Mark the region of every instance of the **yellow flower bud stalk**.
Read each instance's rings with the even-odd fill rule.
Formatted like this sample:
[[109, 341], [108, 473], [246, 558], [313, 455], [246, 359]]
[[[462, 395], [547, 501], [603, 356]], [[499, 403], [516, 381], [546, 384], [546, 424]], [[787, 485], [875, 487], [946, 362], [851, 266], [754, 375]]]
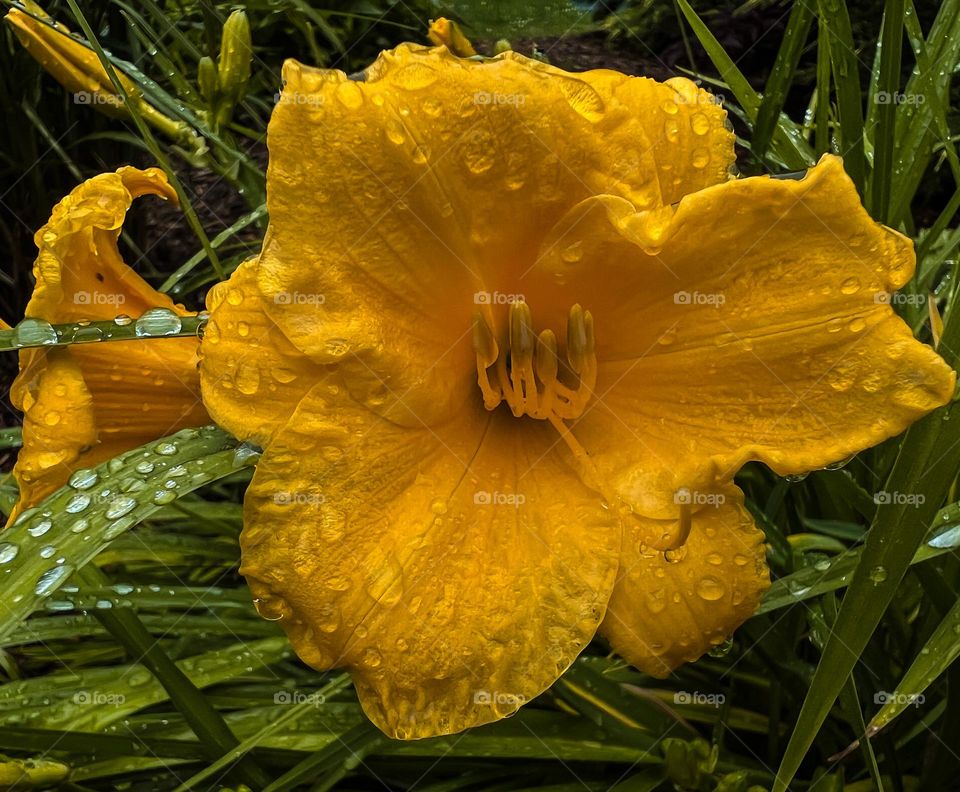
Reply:
[[41, 759], [11, 759], [4, 761], [0, 761], [0, 789], [27, 789], [44, 787], [65, 781], [70, 771], [70, 767], [59, 761]]
[[441, 17], [431, 22], [428, 32], [428, 37], [433, 44], [446, 46], [448, 50], [456, 56], [465, 58], [477, 55], [475, 48], [456, 22]]
[[224, 25], [221, 40], [221, 49], [218, 66], [218, 81], [220, 92], [220, 105], [217, 111], [217, 123], [222, 125], [228, 122], [235, 106], [244, 96], [251, 73], [252, 51], [252, 41], [249, 22], [245, 12], [238, 10], [230, 14]]
[[95, 52], [71, 36], [69, 29], [61, 23], [54, 22], [36, 3], [29, 3], [26, 7], [34, 16], [13, 8], [4, 19], [12, 26], [19, 41], [33, 58], [73, 96], [76, 103], [89, 105], [108, 116], [125, 118], [131, 115], [126, 102], [134, 102], [140, 115], [164, 134], [174, 139], [182, 139], [190, 133], [187, 125], [168, 117], [147, 103], [137, 85], [117, 69], [116, 74], [127, 98], [117, 93], [114, 85]]

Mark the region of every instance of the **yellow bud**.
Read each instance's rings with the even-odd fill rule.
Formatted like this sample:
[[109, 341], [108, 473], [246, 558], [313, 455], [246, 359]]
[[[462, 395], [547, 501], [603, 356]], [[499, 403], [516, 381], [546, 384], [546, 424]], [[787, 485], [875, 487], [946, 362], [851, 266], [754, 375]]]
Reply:
[[428, 34], [430, 41], [437, 45], [446, 46], [450, 52], [459, 57], [471, 57], [477, 54], [472, 44], [456, 23], [445, 18], [440, 18], [430, 23]]
[[[52, 22], [40, 6], [31, 2], [28, 7], [31, 12], [49, 22], [41, 21], [17, 9], [12, 9], [4, 19], [14, 28], [15, 35], [32, 57], [67, 90], [72, 93], [77, 103], [89, 104], [108, 115], [124, 116], [128, 114], [122, 96], [117, 93], [109, 76], [103, 67], [96, 53], [72, 37], [69, 30], [62, 24]], [[131, 99], [139, 99], [140, 91], [132, 81], [117, 71], [121, 85]]]

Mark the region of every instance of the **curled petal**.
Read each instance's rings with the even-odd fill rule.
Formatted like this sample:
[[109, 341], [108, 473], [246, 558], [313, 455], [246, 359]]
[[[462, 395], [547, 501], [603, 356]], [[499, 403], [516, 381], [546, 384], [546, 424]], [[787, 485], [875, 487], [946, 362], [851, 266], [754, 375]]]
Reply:
[[[11, 402], [25, 413], [24, 442], [14, 473], [22, 495], [16, 511], [29, 507], [65, 483], [73, 470], [98, 463], [124, 451], [185, 427], [202, 425], [210, 421], [199, 399], [196, 340], [173, 338], [138, 342], [81, 345], [61, 350], [23, 350], [20, 354], [20, 373], [11, 387]], [[124, 217], [134, 197], [153, 193], [171, 201], [177, 198], [160, 170], [125, 168], [86, 180], [54, 208], [49, 221], [34, 237], [39, 250], [34, 267], [35, 287], [25, 316], [57, 323], [111, 319], [124, 312], [135, 316], [159, 306], [183, 315], [189, 313], [155, 290], [123, 262], [116, 245]]]

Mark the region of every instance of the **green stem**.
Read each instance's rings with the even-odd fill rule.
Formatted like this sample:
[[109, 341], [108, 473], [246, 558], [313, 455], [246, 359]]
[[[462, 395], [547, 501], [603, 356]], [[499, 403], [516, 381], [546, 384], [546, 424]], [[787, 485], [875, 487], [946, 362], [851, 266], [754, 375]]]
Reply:
[[209, 317], [206, 313], [190, 316], [178, 316], [165, 309], [152, 309], [135, 321], [129, 317], [121, 316], [116, 319], [58, 324], [54, 324], [38, 319], [25, 319], [16, 326], [8, 330], [0, 330], [0, 352], [33, 348], [58, 347], [107, 341], [125, 341], [162, 338], [201, 337]]

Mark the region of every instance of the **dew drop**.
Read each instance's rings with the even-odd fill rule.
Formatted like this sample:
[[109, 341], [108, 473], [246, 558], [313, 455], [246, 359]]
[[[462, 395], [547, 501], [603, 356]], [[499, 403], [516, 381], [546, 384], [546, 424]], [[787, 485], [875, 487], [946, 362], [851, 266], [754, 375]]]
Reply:
[[81, 512], [89, 506], [91, 499], [89, 495], [81, 492], [74, 495], [67, 503], [64, 510], [69, 513], [74, 514]]
[[122, 496], [113, 499], [105, 512], [106, 518], [112, 520], [118, 519], [130, 513], [137, 505], [137, 501], [130, 497]]
[[42, 574], [36, 583], [34, 591], [37, 596], [49, 596], [73, 571], [73, 567], [68, 565], [53, 567]]
[[94, 486], [98, 480], [98, 475], [96, 471], [92, 469], [79, 469], [70, 476], [68, 483], [72, 488], [80, 490], [85, 490]]
[[19, 546], [10, 542], [0, 543], [0, 565], [6, 564], [15, 559], [19, 552]]
[[172, 335], [178, 333], [182, 328], [181, 318], [171, 310], [164, 308], [152, 308], [145, 312], [135, 323], [135, 334], [140, 337], [148, 337]]
[[29, 534], [34, 537], [40, 537], [47, 533], [52, 527], [52, 520], [44, 518], [34, 523], [28, 530]]
[[715, 601], [721, 599], [725, 593], [725, 589], [722, 583], [716, 578], [712, 576], [705, 576], [696, 584], [696, 592], [701, 599], [708, 601]]

